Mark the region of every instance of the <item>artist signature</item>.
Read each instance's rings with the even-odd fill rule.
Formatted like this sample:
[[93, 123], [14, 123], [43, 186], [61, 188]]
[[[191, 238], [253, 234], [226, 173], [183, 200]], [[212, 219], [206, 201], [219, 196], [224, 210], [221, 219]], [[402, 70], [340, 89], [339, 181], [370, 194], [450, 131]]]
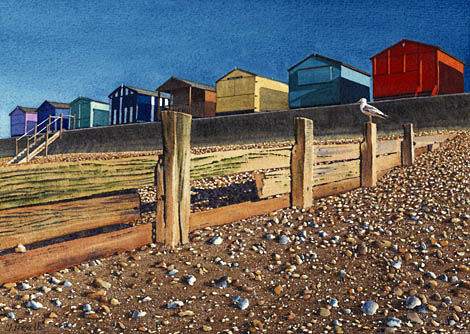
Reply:
[[46, 330], [44, 324], [39, 322], [37, 323], [30, 324], [20, 323], [12, 323], [6, 324], [4, 328], [0, 328], [0, 333], [21, 333], [42, 334], [46, 334]]

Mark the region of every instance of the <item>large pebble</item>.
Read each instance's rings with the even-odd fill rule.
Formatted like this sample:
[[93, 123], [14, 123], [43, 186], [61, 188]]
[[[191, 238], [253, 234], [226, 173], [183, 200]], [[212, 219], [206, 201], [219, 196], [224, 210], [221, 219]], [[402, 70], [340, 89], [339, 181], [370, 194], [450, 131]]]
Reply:
[[209, 242], [210, 244], [215, 245], [220, 245], [222, 243], [223, 239], [219, 236], [214, 236]]
[[362, 306], [362, 311], [367, 315], [374, 315], [376, 312], [379, 306], [376, 302], [372, 301], [366, 301]]
[[183, 302], [178, 300], [178, 301], [171, 302], [167, 304], [167, 308], [170, 309], [175, 309], [183, 306], [184, 304]]
[[423, 321], [416, 312], [411, 312], [410, 314], [409, 312], [407, 316], [408, 320], [409, 320], [414, 323], [423, 324]]
[[20, 244], [19, 243], [15, 249], [14, 248], [15, 252], [20, 253], [25, 253], [26, 251], [26, 247], [24, 245]]
[[143, 317], [148, 313], [144, 312], [146, 311], [134, 310], [132, 314], [132, 318], [135, 319], [142, 317]]
[[192, 286], [193, 286], [196, 281], [196, 277], [192, 275], [188, 275], [187, 278], [187, 283]]
[[388, 318], [387, 319], [387, 326], [390, 327], [401, 327], [401, 320], [395, 317], [390, 317]]
[[289, 239], [286, 235], [281, 235], [279, 238], [279, 243], [282, 245], [288, 244], [290, 240]]
[[43, 308], [43, 305], [39, 302], [33, 301], [29, 301], [26, 306], [29, 308], [33, 308], [31, 309], [36, 310]]
[[414, 309], [416, 306], [420, 306], [421, 305], [421, 301], [418, 297], [414, 296], [411, 296], [407, 299], [406, 304], [406, 308], [410, 309]]

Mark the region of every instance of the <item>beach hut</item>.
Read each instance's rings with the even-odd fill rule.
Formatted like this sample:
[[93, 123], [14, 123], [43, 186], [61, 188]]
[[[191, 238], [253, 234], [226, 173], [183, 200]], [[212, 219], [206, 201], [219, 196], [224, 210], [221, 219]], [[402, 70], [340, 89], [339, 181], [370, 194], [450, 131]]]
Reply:
[[[65, 116], [70, 115], [70, 105], [66, 103], [56, 102], [51, 102], [46, 100], [38, 107], [37, 112], [37, 123], [40, 124], [51, 116], [51, 123], [56, 119], [53, 117], [60, 117], [62, 113]], [[69, 117], [64, 117], [63, 122], [63, 129], [69, 129], [72, 124], [69, 121]], [[51, 127], [51, 131], [56, 131], [60, 129], [60, 121], [56, 121]], [[41, 125], [38, 125], [38, 131], [42, 129], [47, 126], [47, 122]]]
[[363, 97], [369, 99], [370, 95], [370, 74], [339, 61], [314, 53], [288, 69], [289, 75], [289, 108], [300, 108], [324, 105], [344, 104], [353, 103]]
[[423, 96], [432, 96], [444, 94], [464, 93], [464, 62], [436, 46], [414, 41], [404, 39], [377, 54], [371, 58], [373, 70], [373, 92], [374, 100], [379, 100]]
[[85, 97], [79, 97], [70, 103], [70, 109], [71, 115], [75, 116], [75, 128], [86, 128], [109, 125], [109, 105], [108, 103], [95, 100]]
[[9, 114], [10, 118], [10, 131], [11, 137], [17, 136], [21, 136], [34, 128], [37, 123], [37, 115], [36, 108], [30, 108], [18, 106]]
[[132, 123], [149, 122], [153, 122], [157, 120], [157, 115], [158, 107], [162, 108], [163, 107], [169, 105], [169, 97], [165, 95], [158, 97], [158, 93], [154, 91], [137, 88], [129, 86], [122, 85], [117, 88], [109, 95], [110, 103], [109, 125]]
[[216, 87], [187, 80], [174, 77], [172, 77], [163, 84], [157, 88], [157, 93], [164, 92], [170, 94], [170, 109], [175, 111], [187, 113], [191, 114], [194, 118], [209, 117], [215, 116], [216, 106]]
[[284, 110], [288, 110], [288, 86], [286, 83], [264, 77], [241, 69], [235, 68], [216, 81], [216, 114], [221, 115], [240, 114], [245, 113], [265, 111]]

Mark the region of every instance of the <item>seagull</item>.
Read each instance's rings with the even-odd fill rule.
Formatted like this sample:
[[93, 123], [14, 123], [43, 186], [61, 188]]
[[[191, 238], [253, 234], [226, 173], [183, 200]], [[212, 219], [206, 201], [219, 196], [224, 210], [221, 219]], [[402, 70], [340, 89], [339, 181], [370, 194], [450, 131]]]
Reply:
[[367, 105], [367, 101], [365, 98], [362, 98], [356, 102], [360, 102], [360, 108], [361, 112], [367, 116], [368, 116], [369, 122], [372, 122], [372, 117], [376, 117], [384, 119], [389, 119], [390, 117], [375, 107], [368, 104]]

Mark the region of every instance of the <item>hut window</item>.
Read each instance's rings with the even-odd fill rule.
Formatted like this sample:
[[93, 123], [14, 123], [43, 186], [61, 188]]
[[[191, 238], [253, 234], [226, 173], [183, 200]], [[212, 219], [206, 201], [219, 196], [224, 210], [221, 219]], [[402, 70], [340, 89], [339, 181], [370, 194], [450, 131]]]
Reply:
[[118, 97], [118, 92], [116, 90], [115, 97]]
[[306, 85], [322, 83], [327, 82], [332, 80], [333, 76], [332, 67], [327, 65], [327, 66], [314, 67], [302, 69], [298, 70], [298, 85]]
[[240, 79], [244, 77], [242, 76], [236, 76], [234, 77], [230, 77], [226, 79], [229, 80]]
[[129, 92], [127, 88], [125, 90], [125, 95], [128, 95]]

